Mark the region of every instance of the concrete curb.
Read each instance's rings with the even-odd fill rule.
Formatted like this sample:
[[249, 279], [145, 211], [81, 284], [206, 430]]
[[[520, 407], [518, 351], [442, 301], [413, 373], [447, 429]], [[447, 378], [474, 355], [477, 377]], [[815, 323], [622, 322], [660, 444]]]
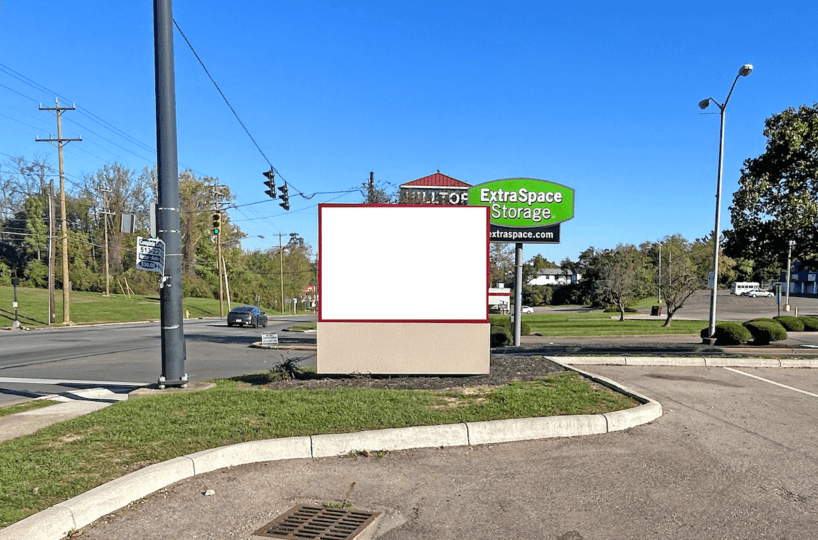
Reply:
[[565, 365], [611, 365], [634, 366], [668, 366], [691, 367], [751, 367], [774, 368], [818, 368], [818, 359], [806, 359], [748, 358], [710, 357], [601, 357], [545, 356], [550, 360]]
[[420, 426], [343, 434], [333, 434], [255, 441], [206, 450], [150, 466], [109, 482], [29, 517], [0, 530], [0, 540], [60, 540], [70, 531], [80, 529], [107, 515], [178, 481], [223, 468], [265, 461], [341, 456], [357, 450], [392, 450], [452, 446], [467, 446], [547, 438], [580, 436], [618, 431], [650, 422], [662, 415], [661, 404], [607, 379], [552, 360], [595, 381], [632, 397], [643, 404], [631, 409], [604, 414], [515, 419], [430, 426]]

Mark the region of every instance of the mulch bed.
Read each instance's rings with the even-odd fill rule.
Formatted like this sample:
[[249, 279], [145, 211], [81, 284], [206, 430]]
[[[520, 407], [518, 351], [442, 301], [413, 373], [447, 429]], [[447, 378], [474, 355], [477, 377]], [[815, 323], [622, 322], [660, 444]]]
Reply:
[[264, 386], [273, 389], [317, 389], [350, 388], [409, 389], [441, 390], [451, 388], [481, 386], [498, 386], [517, 381], [529, 380], [564, 370], [561, 366], [541, 357], [531, 356], [503, 356], [491, 358], [490, 374], [486, 375], [459, 376], [372, 376], [355, 374], [351, 375], [321, 375], [313, 373], [298, 373], [297, 378], [264, 384]]

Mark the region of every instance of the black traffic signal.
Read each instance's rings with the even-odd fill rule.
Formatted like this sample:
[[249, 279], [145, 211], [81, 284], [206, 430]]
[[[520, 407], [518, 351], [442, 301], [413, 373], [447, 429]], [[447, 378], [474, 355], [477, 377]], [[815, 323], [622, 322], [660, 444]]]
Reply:
[[268, 179], [263, 183], [269, 188], [265, 192], [269, 197], [275, 199], [276, 197], [275, 174], [272, 168], [268, 171], [266, 171], [262, 174]]
[[212, 216], [213, 222], [213, 233], [214, 235], [218, 235], [220, 234], [221, 224], [221, 213], [219, 212], [214, 212]]
[[285, 211], [290, 209], [289, 201], [288, 188], [286, 183], [279, 187], [280, 193], [280, 197], [282, 201], [280, 205]]

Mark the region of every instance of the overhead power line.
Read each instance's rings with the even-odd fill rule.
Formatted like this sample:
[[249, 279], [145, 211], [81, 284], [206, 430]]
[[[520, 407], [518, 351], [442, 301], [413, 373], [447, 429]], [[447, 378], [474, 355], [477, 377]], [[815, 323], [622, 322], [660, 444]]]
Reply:
[[278, 170], [274, 166], [263, 151], [225, 95], [184, 33], [175, 19], [172, 21], [180, 34], [185, 41], [204, 71], [215, 87], [232, 113], [261, 155], [267, 163], [276, 174], [280, 178], [296, 192], [295, 194], [305, 199], [309, 199], [316, 194], [308, 196], [283, 177]]

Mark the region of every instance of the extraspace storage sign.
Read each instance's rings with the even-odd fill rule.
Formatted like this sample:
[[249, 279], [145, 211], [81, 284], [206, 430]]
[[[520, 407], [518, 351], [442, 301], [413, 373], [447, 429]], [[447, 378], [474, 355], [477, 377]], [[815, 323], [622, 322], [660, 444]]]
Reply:
[[574, 218], [574, 190], [564, 185], [537, 179], [523, 178], [511, 178], [492, 181], [472, 186], [469, 190], [469, 206], [489, 206], [491, 227], [490, 240], [494, 242], [545, 243], [556, 244], [560, 242], [560, 223]]

